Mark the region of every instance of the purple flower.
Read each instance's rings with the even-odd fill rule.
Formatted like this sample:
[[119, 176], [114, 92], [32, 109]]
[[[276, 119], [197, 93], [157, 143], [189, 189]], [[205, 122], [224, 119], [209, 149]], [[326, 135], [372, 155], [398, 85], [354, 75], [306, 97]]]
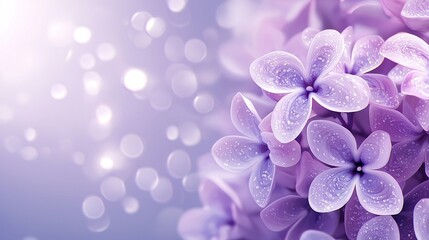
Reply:
[[342, 61], [344, 72], [359, 76], [368, 83], [371, 94], [370, 103], [392, 108], [396, 108], [400, 103], [400, 97], [394, 82], [387, 76], [381, 74], [367, 73], [377, 68], [383, 62], [384, 58], [379, 51], [384, 41], [379, 35], [370, 35], [360, 38], [353, 44], [354, 31], [352, 27], [347, 27], [342, 33], [345, 40], [345, 49]]
[[299, 239], [303, 232], [310, 229], [320, 230], [329, 234], [333, 234], [336, 229], [339, 221], [339, 212], [336, 211], [328, 213], [320, 213], [313, 211], [310, 207], [306, 198], [304, 197], [293, 195], [289, 195], [273, 202], [260, 212], [262, 220], [269, 230], [278, 232], [287, 229], [286, 240], [292, 240]]
[[424, 0], [382, 0], [383, 6], [387, 13], [402, 19], [409, 28], [417, 31], [424, 32], [429, 31], [429, 3]]
[[[397, 143], [392, 146], [392, 153], [389, 161], [383, 169], [385, 171], [394, 177], [399, 182], [409, 179], [420, 167], [424, 159], [426, 158], [426, 163], [429, 163], [429, 158], [428, 154], [429, 150], [429, 133], [423, 129], [421, 125], [416, 125], [413, 123], [399, 111], [375, 106], [370, 106], [370, 124], [373, 131], [378, 130], [382, 130], [386, 132], [391, 136], [391, 140]], [[420, 99], [412, 97], [407, 97], [404, 107], [408, 107], [404, 112], [408, 111], [411, 118], [415, 117], [414, 110], [418, 114], [425, 112], [412, 106], [411, 107], [409, 102], [413, 103], [421, 101]], [[426, 118], [420, 117], [413, 120], [418, 124], [420, 118], [422, 122], [428, 121]], [[429, 168], [425, 168], [428, 175], [429, 173]], [[429, 109], [429, 102], [426, 107]]]
[[414, 229], [417, 239], [424, 239], [428, 237], [429, 235], [429, 224], [428, 226], [429, 220], [429, 198], [424, 198], [426, 199], [421, 199], [416, 205], [413, 212], [413, 221]]
[[259, 213], [245, 208], [242, 201], [244, 196], [239, 194], [235, 189], [228, 185], [224, 181], [217, 179], [210, 180], [206, 179], [201, 183], [199, 194], [203, 207], [191, 209], [184, 213], [180, 219], [178, 225], [178, 233], [185, 239], [200, 239], [204, 240], [219, 239], [246, 239], [254, 237], [259, 238], [278, 239], [275, 233], [272, 233], [264, 227], [259, 217]]
[[403, 205], [403, 197], [401, 189], [396, 180], [390, 175], [382, 171], [378, 170], [387, 164], [389, 159], [391, 148], [390, 136], [385, 131], [376, 131], [366, 138], [357, 150], [356, 141], [352, 133], [345, 128], [333, 122], [325, 120], [316, 120], [309, 123], [307, 130], [307, 136], [310, 148], [313, 154], [321, 161], [326, 164], [335, 167], [322, 172], [316, 176], [311, 185], [309, 191], [309, 202], [311, 207], [318, 212], [329, 212], [337, 210], [344, 206], [348, 202], [352, 195], [356, 185], [356, 190], [359, 200], [365, 209], [372, 213], [380, 215], [390, 215], [399, 213]]
[[407, 33], [398, 33], [385, 41], [380, 51], [385, 57], [399, 64], [413, 70], [408, 72], [401, 86], [401, 92], [407, 95], [410, 95], [418, 97], [424, 100], [429, 100], [429, 73], [428, 69], [429, 61], [429, 45], [423, 40], [414, 35]]
[[333, 237], [329, 235], [324, 232], [316, 230], [306, 230], [301, 236], [299, 240], [334, 240], [334, 238]]
[[368, 85], [359, 77], [353, 75], [333, 73], [333, 70], [339, 62], [343, 54], [344, 46], [344, 40], [340, 33], [334, 30], [325, 30], [318, 33], [311, 42], [307, 56], [305, 67], [297, 57], [289, 53], [278, 51], [269, 53], [254, 61], [250, 67], [250, 73], [252, 78], [259, 87], [268, 92], [278, 94], [286, 94], [277, 104], [274, 109], [272, 115], [272, 129], [275, 137], [281, 142], [286, 143], [292, 141], [300, 134], [307, 122], [310, 116], [312, 107], [312, 99], [316, 100], [319, 104], [329, 110], [339, 112], [355, 112], [363, 109], [368, 105], [370, 97]]
[[[370, 231], [371, 228], [376, 228], [376, 226], [381, 224], [386, 226], [382, 228], [378, 228], [378, 232], [384, 232], [384, 239], [426, 239], [424, 238], [416, 238], [416, 235], [422, 234], [427, 228], [427, 222], [424, 222], [424, 218], [428, 218], [428, 209], [423, 202], [419, 204], [420, 200], [429, 198], [429, 181], [422, 182], [404, 196], [404, 206], [402, 211], [397, 215], [381, 220], [378, 216], [368, 212], [364, 208], [358, 200], [355, 194], [346, 205], [344, 218], [346, 234], [349, 239], [359, 239], [359, 234]], [[373, 230], [373, 233], [369, 233], [365, 239], [371, 239], [368, 237], [373, 236], [373, 239], [380, 239], [380, 234]], [[397, 237], [397, 233], [396, 229], [399, 229], [399, 233], [400, 237]], [[383, 231], [383, 228], [390, 229], [390, 231]], [[428, 236], [426, 232], [423, 236]], [[377, 224], [371, 224], [371, 223], [378, 222]], [[392, 219], [395, 221], [392, 223]]]
[[249, 188], [253, 198], [259, 206], [264, 207], [268, 203], [270, 195], [272, 191], [274, 180], [275, 166], [288, 167], [295, 165], [299, 161], [301, 153], [300, 146], [296, 141], [292, 141], [286, 144], [280, 143], [271, 132], [267, 132], [267, 128], [266, 124], [260, 124], [264, 131], [260, 131], [259, 127], [261, 120], [252, 103], [239, 93], [233, 98], [231, 106], [231, 118], [234, 125], [244, 136], [227, 136], [220, 139], [215, 143], [212, 149], [212, 154], [217, 163], [224, 169], [238, 173], [242, 173], [251, 168], [252, 170], [249, 182]]

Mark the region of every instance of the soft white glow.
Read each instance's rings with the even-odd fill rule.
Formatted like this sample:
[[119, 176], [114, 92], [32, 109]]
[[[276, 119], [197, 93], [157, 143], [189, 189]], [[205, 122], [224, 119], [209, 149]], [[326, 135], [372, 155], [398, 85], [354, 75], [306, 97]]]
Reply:
[[140, 91], [144, 89], [147, 84], [147, 77], [146, 73], [141, 70], [137, 69], [129, 69], [125, 74], [123, 80], [124, 85], [128, 90], [133, 91]]
[[169, 6], [170, 11], [175, 12], [175, 13], [180, 12], [186, 7], [187, 1], [188, 0], [167, 0], [168, 8]]
[[91, 30], [88, 28], [84, 26], [79, 26], [81, 27], [78, 27], [74, 30], [73, 37], [76, 42], [81, 44], [85, 44], [85, 43], [89, 42], [92, 36]]
[[137, 212], [139, 209], [139, 201], [134, 197], [125, 197], [122, 203], [123, 205], [124, 211], [129, 214], [133, 214]]
[[106, 170], [110, 170], [114, 167], [114, 163], [112, 159], [113, 158], [107, 157], [102, 157], [100, 160], [99, 165], [100, 163], [101, 168], [105, 169]]
[[116, 50], [114, 46], [112, 44], [106, 43], [101, 43], [97, 48], [97, 54], [98, 58], [102, 61], [109, 61], [115, 58], [116, 54]]
[[13, 19], [13, 17], [15, 10], [15, 1], [9, 1], [5, 0], [7, 1], [0, 1], [0, 34], [4, 33], [10, 26], [11, 28], [11, 23]]
[[177, 139], [179, 136], [179, 130], [177, 126], [169, 126], [166, 131], [166, 133], [167, 139], [172, 141]]
[[95, 58], [92, 54], [84, 53], [80, 58], [79, 63], [80, 65], [83, 69], [88, 70], [94, 68], [96, 62]]
[[82, 206], [82, 210], [85, 216], [90, 219], [97, 219], [104, 215], [105, 209], [105, 207], [103, 202], [101, 198], [97, 196], [88, 196], [83, 202]]
[[156, 38], [160, 37], [165, 31], [166, 27], [165, 23], [163, 19], [158, 17], [151, 17], [153, 18], [149, 18], [146, 23], [146, 31], [151, 37]]
[[106, 105], [101, 105], [97, 107], [96, 112], [96, 116], [99, 123], [103, 125], [107, 124], [111, 121], [112, 117], [112, 112], [110, 108]]
[[24, 136], [25, 134], [25, 139], [30, 142], [34, 141], [36, 139], [37, 135], [37, 133], [35, 129], [33, 128], [27, 128], [25, 131]]
[[60, 100], [64, 99], [67, 95], [67, 89], [64, 85], [60, 84], [56, 84], [51, 87], [51, 96], [53, 99]]
[[96, 72], [91, 72], [84, 73], [83, 80], [85, 91], [88, 95], [96, 95], [100, 92], [101, 84], [101, 76]]
[[141, 139], [138, 135], [134, 134], [127, 134], [121, 139], [120, 144], [120, 149], [123, 154], [127, 157], [132, 158], [138, 158], [143, 152], [144, 147]]
[[137, 12], [135, 13], [134, 13], [131, 19], [131, 23], [132, 27], [136, 30], [141, 31], [145, 30], [146, 25], [147, 21], [153, 16], [149, 13], [145, 12]]

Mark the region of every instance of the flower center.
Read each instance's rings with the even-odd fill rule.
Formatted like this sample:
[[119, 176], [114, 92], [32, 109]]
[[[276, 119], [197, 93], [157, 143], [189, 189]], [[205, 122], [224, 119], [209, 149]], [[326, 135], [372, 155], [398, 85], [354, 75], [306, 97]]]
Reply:
[[359, 165], [356, 169], [357, 172], [362, 172], [362, 167], [360, 166]]
[[313, 92], [314, 90], [313, 86], [308, 86], [304, 89], [308, 92]]
[[363, 164], [360, 160], [359, 162], [356, 162], [355, 165], [354, 173], [356, 174], [363, 175], [364, 171], [363, 173]]

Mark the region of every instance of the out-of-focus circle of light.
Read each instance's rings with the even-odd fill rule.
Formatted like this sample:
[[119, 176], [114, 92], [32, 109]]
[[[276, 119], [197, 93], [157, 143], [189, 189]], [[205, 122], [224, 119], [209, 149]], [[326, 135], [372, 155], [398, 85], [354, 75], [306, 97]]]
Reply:
[[105, 170], [111, 170], [114, 166], [114, 162], [112, 158], [105, 156], [101, 158], [99, 163], [101, 168]]
[[202, 40], [198, 39], [189, 39], [185, 44], [184, 52], [186, 58], [189, 62], [196, 63], [200, 62], [204, 60], [207, 54], [207, 48], [205, 44]]
[[235, 0], [226, 1], [220, 5], [217, 9], [216, 14], [216, 20], [219, 26], [225, 28], [232, 28], [237, 27], [243, 24], [248, 24], [249, 15], [250, 15], [253, 7], [251, 1]]
[[103, 196], [108, 200], [113, 202], [121, 199], [125, 196], [126, 192], [125, 184], [124, 184], [123, 180], [117, 177], [108, 177], [101, 183], [100, 190]]
[[20, 154], [23, 159], [27, 161], [31, 161], [36, 159], [39, 155], [38, 150], [33, 147], [29, 146], [25, 146], [27, 147], [24, 147], [20, 150]]
[[214, 98], [211, 94], [207, 93], [200, 93], [202, 94], [198, 94], [194, 99], [193, 104], [194, 108], [197, 112], [205, 114], [206, 113], [208, 113], [212, 111], [214, 107]]
[[110, 224], [110, 219], [107, 215], [103, 215], [101, 218], [95, 219], [89, 219], [88, 226], [88, 228], [90, 231], [98, 233], [103, 232], [109, 228]]
[[131, 26], [136, 30], [141, 31], [145, 30], [147, 21], [153, 16], [150, 13], [141, 11], [141, 12], [135, 12], [131, 18]]
[[169, 6], [170, 11], [177, 13], [182, 11], [186, 6], [187, 2], [187, 0], [167, 0], [168, 8]]
[[22, 239], [23, 240], [39, 240], [35, 237], [31, 236], [27, 236]]
[[158, 17], [152, 17], [147, 20], [145, 30], [146, 28], [146, 31], [151, 37], [156, 38], [162, 36], [165, 31], [166, 27], [165, 23], [163, 19]]
[[101, 105], [97, 107], [96, 112], [97, 121], [101, 124], [103, 125], [107, 124], [111, 121], [112, 117], [112, 112], [110, 108], [106, 105]]
[[183, 59], [184, 55], [184, 51], [185, 45], [184, 41], [180, 38], [176, 36], [172, 36], [167, 39], [164, 46], [164, 53], [167, 59], [171, 61], [179, 61]]
[[140, 91], [144, 89], [147, 84], [147, 76], [145, 72], [141, 70], [137, 69], [129, 69], [125, 74], [123, 78], [123, 83], [126, 88], [131, 91]]
[[150, 194], [154, 201], [155, 200], [156, 202], [163, 203], [168, 202], [173, 196], [173, 187], [171, 181], [167, 178], [159, 178], [158, 184], [152, 189], [151, 188]]
[[27, 128], [24, 133], [25, 139], [29, 142], [31, 142], [35, 140], [37, 136], [37, 131], [33, 128]]
[[67, 95], [67, 88], [62, 84], [54, 84], [51, 88], [50, 94], [51, 92], [51, 97], [56, 100], [60, 100], [64, 99]]
[[11, 122], [9, 121], [13, 120], [15, 114], [13, 108], [9, 106], [5, 105], [0, 105], [0, 121], [5, 122], [3, 123]]
[[184, 122], [180, 127], [180, 138], [183, 144], [187, 146], [192, 146], [196, 145], [200, 142], [201, 138], [201, 132], [199, 128], [196, 124], [189, 122]]
[[180, 97], [181, 98], [186, 98], [191, 96], [194, 94], [198, 87], [198, 82], [196, 76], [192, 71], [186, 70], [181, 70], [174, 75], [172, 79], [172, 89], [176, 96]]
[[144, 49], [148, 47], [152, 42], [152, 39], [147, 33], [143, 32], [139, 32], [134, 38], [134, 43], [137, 48]]
[[192, 192], [197, 191], [200, 185], [200, 178], [198, 174], [196, 173], [191, 173], [187, 175], [182, 179], [182, 185], [186, 191]]
[[128, 134], [123, 137], [122, 138], [120, 142], [120, 149], [123, 154], [127, 157], [132, 158], [138, 158], [143, 152], [144, 148], [143, 143], [141, 139], [138, 135], [134, 134]]
[[102, 61], [110, 61], [114, 59], [116, 55], [116, 49], [112, 44], [106, 43], [101, 43], [97, 48], [97, 57]]
[[162, 111], [166, 110], [170, 108], [172, 104], [172, 98], [169, 93], [163, 90], [157, 90], [151, 95], [150, 99], [150, 103], [152, 107], [156, 110]]
[[128, 214], [132, 214], [136, 213], [139, 209], [139, 201], [134, 197], [128, 196], [123, 199], [122, 203], [124, 211]]
[[72, 43], [73, 39], [73, 35], [74, 29], [73, 23], [70, 21], [66, 21], [62, 20], [64, 21], [59, 21], [51, 23], [48, 27], [47, 36], [48, 41], [52, 43], [55, 46], [59, 47], [63, 47], [67, 46]]
[[172, 141], [177, 139], [179, 136], [179, 130], [177, 126], [168, 126], [166, 130], [166, 135], [168, 140]]
[[79, 63], [82, 69], [89, 70], [93, 68], [94, 68], [96, 61], [95, 57], [92, 54], [86, 53], [82, 55], [79, 60]]
[[82, 26], [76, 27], [73, 33], [73, 37], [76, 42], [82, 44], [88, 43], [91, 39], [92, 35], [91, 31], [88, 27]]
[[97, 72], [91, 71], [86, 73], [85, 73], [83, 77], [83, 80], [85, 91], [88, 95], [97, 95], [100, 91], [101, 85], [101, 81], [102, 83], [101, 77]]
[[137, 170], [135, 178], [136, 185], [142, 190], [145, 191], [149, 191], [156, 187], [159, 181], [159, 176], [156, 170], [152, 168], [146, 168], [141, 168]]
[[7, 151], [11, 152], [12, 153], [16, 152], [16, 151], [22, 147], [22, 144], [21, 139], [15, 136], [9, 136], [4, 139], [4, 145]]
[[73, 153], [72, 159], [73, 157], [73, 162], [77, 165], [83, 165], [85, 162], [86, 158], [84, 153], [78, 151], [78, 152]]
[[97, 219], [103, 216], [103, 215], [105, 211], [105, 206], [103, 201], [100, 197], [92, 195], [84, 199], [82, 206], [82, 210], [85, 216], [90, 219]]
[[172, 152], [168, 155], [167, 162], [167, 169], [172, 177], [177, 178], [182, 178], [191, 171], [191, 159], [189, 155], [186, 151], [182, 150], [176, 150]]

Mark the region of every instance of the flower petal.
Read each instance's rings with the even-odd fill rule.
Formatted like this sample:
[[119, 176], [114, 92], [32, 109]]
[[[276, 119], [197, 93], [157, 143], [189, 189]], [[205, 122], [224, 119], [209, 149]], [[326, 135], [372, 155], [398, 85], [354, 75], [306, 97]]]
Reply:
[[424, 198], [429, 198], [429, 180], [426, 180], [418, 185], [413, 189], [405, 195], [404, 200], [405, 198], [405, 203], [404, 207], [403, 212], [407, 212], [408, 211], [412, 212], [418, 202], [419, 201]]
[[382, 130], [389, 133], [390, 137], [393, 142], [399, 142], [412, 139], [417, 137], [420, 135], [421, 131], [408, 120], [403, 114], [396, 110], [379, 107], [380, 106], [371, 105], [369, 111], [369, 119], [372, 131], [378, 130]]
[[303, 43], [307, 46], [311, 46], [310, 45], [314, 38], [320, 31], [319, 29], [308, 27], [302, 31], [302, 35], [301, 35]]
[[261, 211], [260, 215], [262, 220], [266, 227], [272, 231], [281, 231], [294, 224], [299, 220], [305, 217], [307, 213], [309, 207], [306, 198], [294, 195], [290, 195], [279, 199], [273, 202]]
[[351, 26], [349, 26], [343, 30], [341, 34], [344, 40], [344, 49], [345, 49], [343, 54], [345, 59], [351, 60], [352, 48], [354, 33], [354, 28]]
[[359, 183], [356, 189], [359, 200], [363, 207], [369, 212], [379, 215], [394, 215], [399, 213], [402, 209], [404, 202], [402, 191], [399, 185], [395, 179], [390, 175], [384, 172], [375, 170], [366, 170], [359, 180]]
[[427, 146], [424, 150], [425, 156], [425, 170], [426, 176], [429, 176], [429, 149]]
[[342, 56], [344, 49], [344, 42], [343, 38], [339, 32], [335, 30], [325, 30], [318, 33], [313, 39], [310, 45], [306, 61], [306, 67], [308, 79], [308, 83], [312, 83], [320, 76], [328, 74], [338, 63]]
[[384, 75], [378, 74], [365, 74], [361, 77], [367, 82], [371, 93], [370, 102], [376, 104], [386, 107], [391, 108], [397, 108], [401, 102], [401, 98], [398, 92], [394, 82], [388, 77]]
[[390, 159], [386, 165], [381, 169], [388, 173], [393, 177], [399, 182], [407, 180], [418, 171], [423, 161], [424, 155], [423, 146], [423, 141], [419, 140], [410, 140], [397, 143], [393, 145]]
[[364, 165], [364, 170], [369, 169], [378, 169], [386, 165], [389, 160], [390, 155], [392, 146], [389, 135], [388, 133], [383, 131], [377, 130], [370, 134], [363, 142], [360, 146], [358, 150], [358, 154], [360, 159]]
[[231, 119], [233, 124], [236, 128], [238, 130], [243, 134], [250, 138], [252, 138], [256, 140], [260, 139], [260, 135], [259, 124], [261, 120], [254, 106], [250, 100], [245, 97], [240, 93], [237, 93], [233, 98], [231, 105]]
[[357, 236], [360, 229], [364, 224], [364, 223], [373, 218], [377, 216], [377, 215], [370, 213], [364, 209], [362, 205], [360, 203], [355, 193], [353, 195], [347, 204], [346, 203], [344, 219], [345, 227], [346, 234], [349, 239], [356, 239]]
[[186, 239], [211, 239], [219, 234], [218, 229], [223, 225], [227, 225], [227, 219], [221, 218], [215, 215], [214, 213], [207, 209], [199, 208], [195, 208], [189, 210], [182, 215], [178, 223], [178, 231], [181, 236]]
[[237, 136], [227, 136], [220, 139], [213, 145], [212, 150], [212, 154], [217, 163], [223, 168], [230, 171], [236, 172], [240, 172], [245, 170], [249, 168], [255, 164], [258, 160], [262, 160], [266, 158], [269, 154], [267, 146], [264, 144], [256, 142], [254, 140], [243, 137]]
[[428, 65], [429, 51], [429, 47], [425, 41], [414, 35], [407, 33], [399, 33], [386, 40], [382, 47], [381, 46], [380, 52], [383, 56], [397, 63], [409, 68], [423, 71], [427, 71]]
[[429, 24], [428, 26], [429, 18], [429, 3], [425, 0], [410, 0], [406, 1], [401, 13], [402, 18], [408, 27], [414, 30], [422, 32], [425, 32], [429, 30]]
[[360, 75], [375, 69], [382, 63], [384, 58], [379, 52], [380, 49], [384, 41], [380, 36], [373, 35], [363, 37], [356, 41], [352, 52], [352, 56], [353, 68], [351, 72], [356, 75]]
[[400, 235], [399, 231], [398, 226], [395, 221], [391, 216], [378, 216], [372, 219], [371, 219], [364, 224], [359, 231], [357, 236], [357, 240], [379, 239], [394, 240], [400, 240]]
[[270, 113], [265, 117], [263, 118], [259, 125], [259, 128], [261, 132], [272, 132], [271, 122], [272, 120], [272, 113]]
[[271, 52], [255, 60], [250, 66], [250, 74], [255, 83], [264, 90], [273, 93], [289, 93], [304, 86], [304, 79], [303, 75], [304, 69], [302, 64], [298, 58], [290, 53], [279, 51]]
[[[217, 214], [215, 215], [227, 217], [226, 214], [231, 214], [231, 206], [233, 203], [233, 199], [239, 199], [236, 193], [229, 187], [225, 184], [218, 184], [211, 180], [204, 180], [200, 186], [199, 193], [200, 199], [204, 207], [208, 207], [213, 212]], [[234, 195], [231, 197], [228, 195]]]
[[429, 224], [428, 226], [429, 220], [429, 198], [424, 198], [426, 199], [421, 199], [416, 205], [414, 209], [414, 215], [413, 220], [414, 228], [417, 239], [426, 239], [429, 235]]
[[286, 235], [285, 240], [293, 240], [300, 239], [300, 236], [307, 230], [319, 230], [324, 232], [328, 234], [333, 234], [339, 223], [339, 216], [338, 212], [322, 213], [318, 213], [310, 210], [305, 218], [304, 218], [291, 227]]
[[249, 186], [250, 192], [257, 205], [264, 208], [267, 204], [271, 195], [272, 190], [274, 181], [275, 165], [268, 159], [264, 159], [266, 160], [261, 161], [256, 165], [252, 171], [249, 181]]
[[322, 106], [329, 110], [337, 112], [354, 112], [362, 110], [369, 104], [370, 96], [370, 90], [367, 83], [360, 77], [347, 74], [331, 74], [327, 76], [319, 79], [315, 82], [316, 93], [313, 98]]
[[301, 158], [299, 162], [299, 168], [296, 174], [296, 185], [295, 189], [298, 194], [302, 196], [308, 196], [308, 192], [312, 181], [313, 181], [316, 176], [325, 170], [329, 169], [329, 167], [314, 159], [313, 158], [309, 152], [303, 152]]
[[352, 195], [356, 184], [358, 182], [358, 178], [354, 175], [351, 169], [343, 168], [331, 168], [317, 175], [313, 181], [310, 186], [308, 199], [311, 207], [314, 211], [319, 212], [331, 212], [339, 209], [345, 205], [348, 201]]
[[408, 68], [398, 64], [390, 70], [387, 76], [391, 79], [392, 79], [395, 84], [401, 84], [404, 80], [406, 76], [412, 69]]
[[308, 124], [307, 131], [307, 137], [310, 148], [315, 157], [326, 164], [333, 166], [340, 166], [353, 165], [355, 156], [357, 156], [357, 146], [355, 138], [347, 129], [336, 123], [325, 120], [314, 120]]
[[298, 142], [294, 140], [288, 143], [281, 143], [276, 139], [272, 133], [265, 132], [261, 134], [263, 140], [267, 145], [270, 151], [269, 156], [271, 160], [276, 166], [283, 167], [289, 167], [295, 165], [300, 160], [301, 154], [301, 148]]
[[321, 231], [315, 230], [306, 230], [301, 236], [299, 240], [335, 240], [333, 237]]
[[404, 94], [418, 97], [425, 100], [429, 100], [429, 76], [427, 72], [414, 71], [410, 71], [406, 76], [405, 80], [402, 82], [401, 87], [401, 92]]
[[419, 98], [415, 97], [407, 97], [406, 100], [407, 105], [412, 112], [414, 116], [417, 120], [419, 124], [425, 131], [429, 131], [429, 100], [423, 100]]
[[278, 102], [273, 111], [272, 116], [272, 121], [271, 123], [273, 132], [275, 136], [280, 142], [285, 143], [289, 142], [293, 140], [300, 134], [307, 122], [311, 113], [311, 109], [312, 105], [311, 96], [309, 99], [306, 95], [302, 95], [298, 93], [293, 93], [285, 96]]

